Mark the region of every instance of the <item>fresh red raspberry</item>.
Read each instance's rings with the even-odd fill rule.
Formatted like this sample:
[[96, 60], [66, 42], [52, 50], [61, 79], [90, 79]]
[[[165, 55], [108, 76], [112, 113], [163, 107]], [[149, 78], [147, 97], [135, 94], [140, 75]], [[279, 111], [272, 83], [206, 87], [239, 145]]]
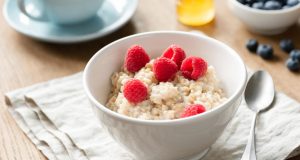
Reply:
[[186, 78], [192, 80], [196, 80], [201, 77], [204, 76], [207, 71], [207, 62], [201, 58], [199, 57], [191, 56], [187, 58], [182, 62], [181, 69], [182, 75]]
[[206, 110], [204, 106], [200, 104], [192, 104], [187, 106], [186, 106], [183, 112], [180, 116], [182, 118], [193, 116], [201, 113], [205, 112]]
[[156, 59], [153, 64], [153, 68], [154, 74], [156, 79], [161, 82], [165, 82], [174, 78], [176, 73], [178, 70], [176, 63], [170, 59], [163, 57], [159, 57], [161, 58]]
[[144, 49], [140, 46], [136, 45], [133, 45], [133, 46], [129, 48], [125, 57], [125, 61], [124, 66], [128, 71], [133, 73], [138, 71], [146, 65], [150, 60], [150, 59], [148, 55]]
[[179, 70], [183, 60], [185, 59], [186, 55], [184, 51], [180, 46], [176, 45], [172, 44], [174, 45], [169, 46], [164, 52], [162, 56], [168, 58], [172, 60], [177, 64]]
[[124, 85], [123, 94], [124, 92], [124, 97], [130, 102], [135, 104], [143, 101], [147, 98], [148, 94], [148, 90], [146, 85], [141, 81], [137, 79], [129, 79]]

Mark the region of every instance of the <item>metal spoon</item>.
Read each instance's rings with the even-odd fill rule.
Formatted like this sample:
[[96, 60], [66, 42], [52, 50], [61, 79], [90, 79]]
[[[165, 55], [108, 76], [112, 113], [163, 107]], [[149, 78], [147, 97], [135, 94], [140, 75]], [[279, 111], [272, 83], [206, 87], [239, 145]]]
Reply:
[[255, 145], [255, 129], [256, 119], [259, 113], [268, 109], [273, 101], [275, 93], [273, 81], [270, 75], [265, 71], [257, 71], [252, 75], [247, 84], [244, 96], [245, 96], [245, 100], [249, 109], [250, 109], [255, 113], [250, 132], [250, 135], [244, 152], [241, 160], [256, 160]]

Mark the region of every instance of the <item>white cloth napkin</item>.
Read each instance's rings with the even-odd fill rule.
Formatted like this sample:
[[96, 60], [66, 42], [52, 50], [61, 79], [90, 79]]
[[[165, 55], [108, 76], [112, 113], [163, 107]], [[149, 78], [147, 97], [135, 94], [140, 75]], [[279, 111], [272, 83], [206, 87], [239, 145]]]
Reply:
[[[90, 104], [83, 90], [82, 81], [82, 72], [71, 76], [50, 81], [25, 88], [10, 92], [6, 94], [6, 102], [9, 107], [10, 112], [17, 123], [27, 136], [46, 157], [51, 160], [85, 160], [89, 159], [102, 160], [133, 160], [132, 156], [124, 150], [103, 131], [92, 111]], [[300, 136], [300, 104], [282, 93], [277, 93], [274, 105], [269, 111], [261, 114], [258, 119], [256, 137], [257, 155], [258, 160], [281, 160], [299, 154]], [[222, 135], [212, 147], [204, 159], [207, 160], [239, 160], [244, 150], [248, 136], [253, 113], [246, 107], [245, 102], [242, 102], [241, 106], [232, 120]]]

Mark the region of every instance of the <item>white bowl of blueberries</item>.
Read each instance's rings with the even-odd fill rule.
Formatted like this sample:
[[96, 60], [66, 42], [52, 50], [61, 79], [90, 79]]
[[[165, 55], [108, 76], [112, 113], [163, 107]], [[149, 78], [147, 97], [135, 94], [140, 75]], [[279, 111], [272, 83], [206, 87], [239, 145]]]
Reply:
[[272, 35], [279, 34], [287, 30], [291, 26], [296, 23], [297, 23], [300, 16], [300, 0], [229, 0], [229, 7], [232, 11], [247, 27], [250, 31], [266, 35]]

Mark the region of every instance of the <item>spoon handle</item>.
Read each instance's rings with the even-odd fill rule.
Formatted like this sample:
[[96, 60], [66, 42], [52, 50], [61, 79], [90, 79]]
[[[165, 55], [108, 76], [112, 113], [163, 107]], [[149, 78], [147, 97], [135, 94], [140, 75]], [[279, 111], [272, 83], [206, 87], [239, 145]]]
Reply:
[[256, 160], [255, 145], [255, 128], [256, 120], [258, 113], [255, 113], [254, 118], [253, 117], [251, 128], [250, 133], [246, 147], [242, 157], [241, 160]]

